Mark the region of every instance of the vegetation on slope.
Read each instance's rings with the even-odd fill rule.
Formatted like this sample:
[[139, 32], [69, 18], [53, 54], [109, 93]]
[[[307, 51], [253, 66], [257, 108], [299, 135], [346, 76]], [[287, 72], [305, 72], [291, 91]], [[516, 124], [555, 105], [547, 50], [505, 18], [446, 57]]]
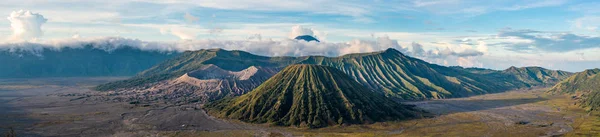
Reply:
[[109, 90], [113, 90], [121, 88], [126, 88], [138, 86], [142, 86], [153, 83], [178, 77], [186, 73], [200, 69], [209, 64], [213, 64], [225, 70], [238, 71], [245, 69], [252, 66], [271, 67], [276, 67], [281, 68], [294, 63], [296, 58], [290, 57], [268, 57], [255, 55], [241, 51], [228, 51], [220, 49], [206, 49], [208, 50], [191, 51], [187, 51], [176, 57], [167, 60], [149, 69], [142, 72], [130, 79], [126, 80], [113, 82], [97, 86], [96, 89], [102, 91]]
[[396, 120], [411, 118], [420, 115], [410, 106], [402, 105], [387, 98], [364, 87], [352, 79], [342, 72], [334, 68], [318, 65], [292, 65], [287, 67], [252, 91], [244, 95], [234, 98], [227, 98], [206, 105], [205, 107], [209, 113], [222, 118], [229, 118], [254, 123], [268, 123], [285, 126], [294, 126], [316, 128], [332, 125], [372, 123], [377, 121]]
[[0, 49], [0, 62], [3, 62], [0, 66], [0, 78], [21, 78], [44, 77], [66, 77], [89, 76], [132, 76], [157, 64], [167, 59], [177, 55], [177, 53], [141, 50], [127, 46], [122, 47], [109, 51], [102, 49], [94, 48], [91, 44], [80, 48], [65, 47], [60, 49], [44, 48], [34, 51], [16, 51]]
[[582, 72], [577, 73], [574, 75], [564, 80], [557, 84], [548, 91], [554, 93], [558, 93], [573, 94], [575, 98], [580, 99], [581, 106], [589, 108], [591, 110], [598, 110], [600, 107], [600, 69], [589, 69], [591, 70], [586, 70]]
[[326, 57], [310, 57], [299, 63], [302, 64], [316, 64], [330, 66], [339, 69], [347, 74], [360, 83], [372, 89], [379, 91], [383, 91], [387, 96], [396, 98], [414, 100], [430, 98], [438, 98], [461, 97], [503, 91], [521, 86], [502, 81], [498, 81], [479, 75], [460, 70], [432, 64], [430, 64], [422, 60], [406, 56], [394, 49], [389, 49], [381, 52], [352, 54], [334, 58]]
[[516, 79], [520, 81], [525, 83], [530, 86], [547, 85], [553, 85], [561, 81], [562, 80], [567, 78], [573, 74], [569, 72], [557, 70], [550, 70], [539, 67], [525, 67], [517, 68], [513, 66], [503, 71], [503, 73], [515, 76]]
[[[387, 97], [409, 100], [416, 100], [432, 98], [441, 98], [460, 97], [499, 92], [519, 88], [541, 85], [552, 82], [556, 79], [562, 79], [562, 71], [555, 76], [553, 71], [542, 69], [540, 77], [534, 72], [535, 79], [515, 75], [521, 75], [521, 71], [515, 72], [508, 71], [484, 70], [476, 71], [455, 67], [446, 67], [428, 63], [422, 60], [406, 56], [394, 49], [390, 49], [379, 52], [350, 54], [338, 57], [311, 56], [297, 57], [267, 57], [254, 55], [243, 51], [228, 51], [220, 49], [210, 49], [183, 53], [181, 56], [166, 61], [143, 72], [131, 79], [102, 85], [97, 87], [98, 90], [111, 90], [148, 84], [181, 76], [186, 73], [199, 69], [208, 64], [213, 64], [226, 70], [237, 71], [253, 66], [282, 68], [292, 64], [315, 64], [329, 66], [339, 69], [356, 81], [372, 90], [384, 93]], [[525, 70], [522, 74], [530, 74], [529, 69]]]

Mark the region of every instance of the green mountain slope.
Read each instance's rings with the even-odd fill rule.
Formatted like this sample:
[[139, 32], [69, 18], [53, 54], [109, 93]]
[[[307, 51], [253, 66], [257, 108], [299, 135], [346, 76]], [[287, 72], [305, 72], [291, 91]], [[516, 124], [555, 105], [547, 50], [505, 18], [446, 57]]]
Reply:
[[557, 84], [548, 91], [551, 93], [555, 93], [570, 94], [575, 96], [582, 103], [580, 103], [583, 107], [587, 107], [592, 110], [596, 110], [600, 109], [600, 69], [589, 69], [591, 70], [586, 70], [582, 72], [577, 73], [574, 75], [564, 80]]
[[143, 50], [126, 46], [121, 47], [110, 51], [103, 49], [97, 48], [92, 45], [88, 45], [80, 48], [74, 48], [66, 47], [58, 49], [41, 47], [35, 51], [26, 51], [6, 49], [0, 49], [0, 74], [0, 78], [25, 78], [48, 77], [71, 77], [94, 76], [132, 76], [157, 64], [167, 59], [178, 55], [178, 53], [172, 52], [167, 52]]
[[301, 64], [316, 64], [330, 66], [339, 69], [347, 74], [360, 83], [372, 89], [384, 92], [386, 96], [410, 100], [430, 98], [438, 98], [461, 97], [502, 91], [517, 87], [517, 85], [507, 84], [488, 79], [484, 77], [464, 71], [427, 63], [427, 62], [404, 55], [398, 51], [393, 49], [389, 49], [384, 51], [371, 53], [351, 54], [339, 57], [309, 57], [301, 62]]
[[449, 68], [465, 71], [476, 74], [482, 75], [487, 78], [492, 79], [496, 81], [509, 83], [518, 87], [524, 87], [547, 86], [552, 86], [561, 81], [574, 74], [573, 73], [559, 70], [551, 70], [540, 67], [524, 67], [518, 68], [513, 66], [507, 69], [502, 71], [489, 69], [479, 68], [465, 68], [457, 66], [453, 66]]
[[287, 67], [249, 93], [235, 98], [229, 98], [220, 100], [205, 106], [209, 113], [218, 117], [236, 119], [243, 121], [255, 123], [270, 123], [275, 125], [309, 127], [314, 128], [323, 127], [331, 125], [369, 123], [379, 121], [408, 119], [420, 115], [411, 107], [399, 104], [387, 98], [364, 87], [349, 77], [344, 73], [334, 68], [318, 65], [292, 65]]
[[[519, 88], [534, 86], [539, 84], [530, 84], [526, 81], [521, 81], [515, 73], [492, 70], [476, 72], [466, 69], [454, 67], [446, 67], [428, 63], [422, 60], [406, 56], [396, 50], [392, 49], [378, 52], [350, 54], [337, 57], [311, 56], [295, 57], [268, 57], [255, 55], [241, 51], [230, 51], [219, 49], [210, 49], [183, 53], [179, 56], [161, 63], [139, 74], [132, 79], [110, 83], [98, 86], [97, 90], [112, 90], [137, 86], [144, 86], [152, 83], [175, 78], [192, 71], [197, 70], [208, 64], [213, 64], [225, 70], [238, 71], [253, 66], [281, 68], [293, 64], [314, 64], [334, 67], [340, 70], [367, 88], [380, 92], [389, 97], [408, 100], [417, 100], [431, 98], [441, 98], [460, 97], [499, 92]], [[550, 82], [553, 80], [541, 80], [541, 83]], [[555, 79], [562, 79], [560, 76]]]
[[176, 57], [169, 59], [150, 68], [127, 80], [113, 82], [97, 86], [95, 90], [113, 90], [121, 88], [128, 88], [138, 86], [147, 86], [152, 83], [179, 77], [185, 74], [202, 68], [209, 64], [213, 64], [225, 70], [238, 71], [254, 66], [269, 67], [275, 67], [282, 68], [297, 61], [297, 58], [289, 57], [268, 57], [255, 55], [241, 51], [228, 51], [220, 49], [206, 49], [208, 50], [187, 51]]
[[567, 78], [573, 74], [569, 72], [557, 70], [550, 70], [539, 67], [525, 67], [517, 68], [513, 66], [503, 71], [503, 73], [515, 76], [517, 80], [521, 81], [531, 86], [546, 85], [553, 85]]

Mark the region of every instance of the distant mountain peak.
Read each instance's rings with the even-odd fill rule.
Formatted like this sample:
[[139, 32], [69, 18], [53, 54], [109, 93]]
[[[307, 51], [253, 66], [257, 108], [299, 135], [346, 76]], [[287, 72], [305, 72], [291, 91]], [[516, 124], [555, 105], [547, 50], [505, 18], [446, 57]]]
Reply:
[[308, 42], [313, 41], [320, 42], [319, 40], [312, 36], [308, 35], [300, 35], [302, 36], [298, 36], [293, 39], [298, 40], [303, 40]]
[[403, 54], [401, 52], [396, 49], [392, 48], [389, 48], [387, 49], [383, 52], [388, 53], [398, 53]]

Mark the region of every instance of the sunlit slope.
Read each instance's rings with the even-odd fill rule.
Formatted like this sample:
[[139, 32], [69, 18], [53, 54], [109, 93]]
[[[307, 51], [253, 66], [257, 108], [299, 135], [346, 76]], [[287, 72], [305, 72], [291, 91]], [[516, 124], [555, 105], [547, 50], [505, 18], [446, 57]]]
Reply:
[[545, 69], [540, 67], [523, 67], [519, 68], [513, 67], [511, 67], [503, 71], [503, 73], [515, 76], [516, 79], [530, 86], [531, 86], [553, 85], [573, 75], [573, 73], [567, 72], [566, 71], [554, 70]]
[[255, 123], [269, 123], [277, 125], [290, 126], [309, 127], [314, 128], [332, 125], [369, 123], [379, 121], [408, 119], [420, 114], [410, 106], [402, 105], [391, 100], [378, 93], [374, 92], [358, 83], [349, 77], [344, 73], [334, 68], [320, 65], [292, 65], [287, 67], [252, 91], [244, 95], [234, 98], [226, 98], [206, 105], [206, 109], [212, 114], [218, 117], [236, 119], [243, 121]]
[[570, 94], [574, 96], [575, 98], [580, 100], [582, 106], [588, 108], [592, 110], [597, 110], [600, 106], [600, 69], [589, 69], [591, 70], [586, 70], [582, 72], [577, 73], [570, 77], [557, 84], [548, 91], [554, 93], [559, 93]]
[[347, 74], [360, 83], [372, 89], [384, 92], [387, 96], [405, 99], [442, 98], [457, 97], [461, 97], [502, 91], [518, 87], [519, 85], [508, 84], [502, 81], [498, 81], [464, 71], [427, 63], [425, 61], [407, 56], [394, 49], [389, 49], [384, 51], [371, 53], [351, 54], [339, 57], [332, 58], [326, 57], [310, 57], [299, 63], [306, 64], [315, 64], [331, 66], [340, 70]]
[[231, 51], [220, 49], [202, 50], [184, 52], [179, 56], [163, 62], [139, 74], [132, 79], [110, 83], [98, 86], [97, 90], [112, 90], [146, 85], [183, 76], [185, 74], [202, 68], [211, 64], [228, 71], [239, 71], [254, 66], [265, 68], [281, 68], [294, 64], [313, 64], [330, 66], [340, 70], [365, 87], [395, 99], [414, 100], [433, 98], [441, 98], [460, 97], [505, 91], [517, 88], [523, 88], [542, 85], [551, 84], [557, 80], [562, 80], [565, 75], [570, 75], [566, 72], [546, 70], [541, 67], [539, 73], [545, 74], [538, 77], [536, 72], [535, 78], [520, 76], [524, 74], [529, 74], [529, 71], [518, 72], [492, 70], [476, 71], [459, 67], [448, 67], [431, 64], [422, 60], [407, 56], [394, 49], [390, 49], [378, 52], [350, 54], [337, 57], [311, 56], [293, 57], [269, 57], [256, 55], [242, 51]]

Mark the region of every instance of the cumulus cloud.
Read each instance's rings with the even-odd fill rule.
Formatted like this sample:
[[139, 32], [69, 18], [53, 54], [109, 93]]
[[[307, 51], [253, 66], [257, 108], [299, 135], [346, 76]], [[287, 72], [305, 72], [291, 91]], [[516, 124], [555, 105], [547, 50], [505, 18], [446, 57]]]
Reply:
[[347, 42], [334, 43], [322, 42], [318, 43], [314, 42], [299, 41], [291, 39], [287, 39], [276, 41], [260, 38], [260, 35], [252, 35], [253, 39], [261, 39], [263, 40], [241, 40], [237, 41], [231, 40], [190, 40], [174, 42], [151, 42], [133, 39], [118, 37], [82, 38], [74, 38], [58, 40], [49, 40], [42, 42], [26, 42], [8, 43], [0, 44], [0, 49], [11, 51], [38, 51], [44, 48], [49, 48], [59, 50], [64, 47], [81, 48], [85, 45], [91, 45], [95, 48], [110, 51], [127, 46], [145, 50], [174, 51], [199, 50], [203, 49], [220, 48], [230, 50], [241, 50], [260, 55], [271, 56], [303, 56], [312, 55], [335, 56], [352, 53], [372, 52], [384, 50], [390, 48], [395, 48], [403, 52], [407, 51], [399, 45], [397, 41], [389, 39], [388, 37], [381, 37], [374, 40], [354, 40]]
[[475, 48], [467, 49], [462, 49], [454, 47], [441, 50], [437, 49], [425, 50], [421, 44], [417, 43], [412, 43], [412, 50], [402, 46], [397, 41], [385, 36], [379, 37], [369, 40], [362, 40], [356, 39], [346, 42], [312, 42], [300, 41], [292, 39], [285, 39], [276, 41], [269, 39], [263, 39], [260, 34], [249, 35], [247, 40], [211, 40], [207, 39], [199, 40], [188, 40], [173, 42], [153, 42], [119, 37], [75, 38], [56, 40], [48, 40], [41, 42], [26, 42], [8, 43], [0, 44], [0, 51], [3, 50], [11, 52], [25, 52], [38, 53], [46, 49], [60, 50], [65, 47], [76, 48], [82, 48], [89, 45], [97, 49], [101, 49], [110, 52], [123, 47], [131, 47], [143, 50], [171, 52], [183, 52], [181, 51], [219, 48], [229, 50], [240, 50], [263, 56], [299, 56], [318, 55], [331, 57], [354, 53], [360, 53], [382, 51], [390, 48], [394, 48], [407, 55], [419, 58], [434, 63], [440, 64], [445, 62], [445, 65], [454, 65], [477, 66], [477, 62], [476, 57], [483, 55], [483, 52], [479, 51]]
[[33, 13], [29, 11], [24, 10], [21, 10], [17, 11], [13, 11], [7, 19], [10, 21], [13, 34], [9, 40], [26, 41], [31, 40], [35, 40], [39, 38], [43, 35], [43, 32], [41, 28], [42, 24], [46, 23], [47, 19], [42, 15], [37, 13]]
[[76, 33], [78, 34], [75, 34], [71, 37], [75, 39], [82, 37], [79, 35], [81, 34]]
[[425, 54], [425, 50], [424, 50], [422, 45], [418, 43], [414, 42], [412, 42], [411, 45], [412, 47], [412, 51], [411, 51], [413, 55], [420, 56], [424, 56]]
[[434, 44], [446, 46], [446, 47], [441, 49], [437, 48], [426, 50], [422, 44], [414, 42], [411, 43], [411, 49], [407, 54], [414, 57], [420, 58], [431, 63], [446, 65], [448, 66], [453, 65], [457, 65], [465, 67], [483, 67], [483, 64], [479, 62], [479, 58], [487, 53], [487, 46], [484, 42], [478, 41], [478, 44], [467, 43], [469, 42], [473, 42], [469, 39], [464, 39], [459, 41], [462, 42], [458, 44], [442, 43], [436, 43]]
[[464, 45], [448, 45], [453, 47], [454, 49], [447, 47], [443, 49], [438, 48], [425, 51], [422, 45], [418, 43], [414, 42], [410, 45], [412, 46], [412, 50], [410, 50], [409, 55], [425, 58], [446, 58], [451, 56], [458, 57], [468, 57], [481, 56], [485, 54], [486, 51], [487, 53], [487, 48], [484, 43], [483, 43], [479, 45], [474, 48], [472, 46]]
[[568, 33], [545, 32], [541, 31], [531, 30], [521, 30], [505, 29], [500, 31], [497, 37], [504, 38], [517, 38], [526, 40], [526, 42], [502, 43], [508, 50], [515, 51], [531, 51], [536, 50], [552, 52], [565, 52], [583, 49], [596, 48], [600, 47], [600, 37], [585, 36]]
[[209, 34], [216, 35], [217, 35], [223, 32], [223, 29], [215, 27], [216, 28], [212, 28], [209, 30]]
[[308, 28], [305, 28], [299, 25], [298, 25], [291, 27], [291, 31], [288, 37], [291, 39], [293, 39], [298, 36], [305, 35], [313, 36], [314, 38], [314, 33], [312, 29]]
[[384, 50], [389, 48], [393, 48], [398, 50], [402, 52], [406, 52], [408, 50], [400, 46], [396, 40], [393, 40], [386, 36], [382, 36], [384, 37], [379, 37], [374, 41], [360, 40], [356, 39], [342, 44], [338, 44], [338, 47], [340, 47], [339, 52], [340, 55], [354, 53], [368, 52], [372, 52]]
[[262, 41], [262, 35], [257, 33], [257, 34], [250, 35], [247, 39], [249, 40], [253, 40]]

